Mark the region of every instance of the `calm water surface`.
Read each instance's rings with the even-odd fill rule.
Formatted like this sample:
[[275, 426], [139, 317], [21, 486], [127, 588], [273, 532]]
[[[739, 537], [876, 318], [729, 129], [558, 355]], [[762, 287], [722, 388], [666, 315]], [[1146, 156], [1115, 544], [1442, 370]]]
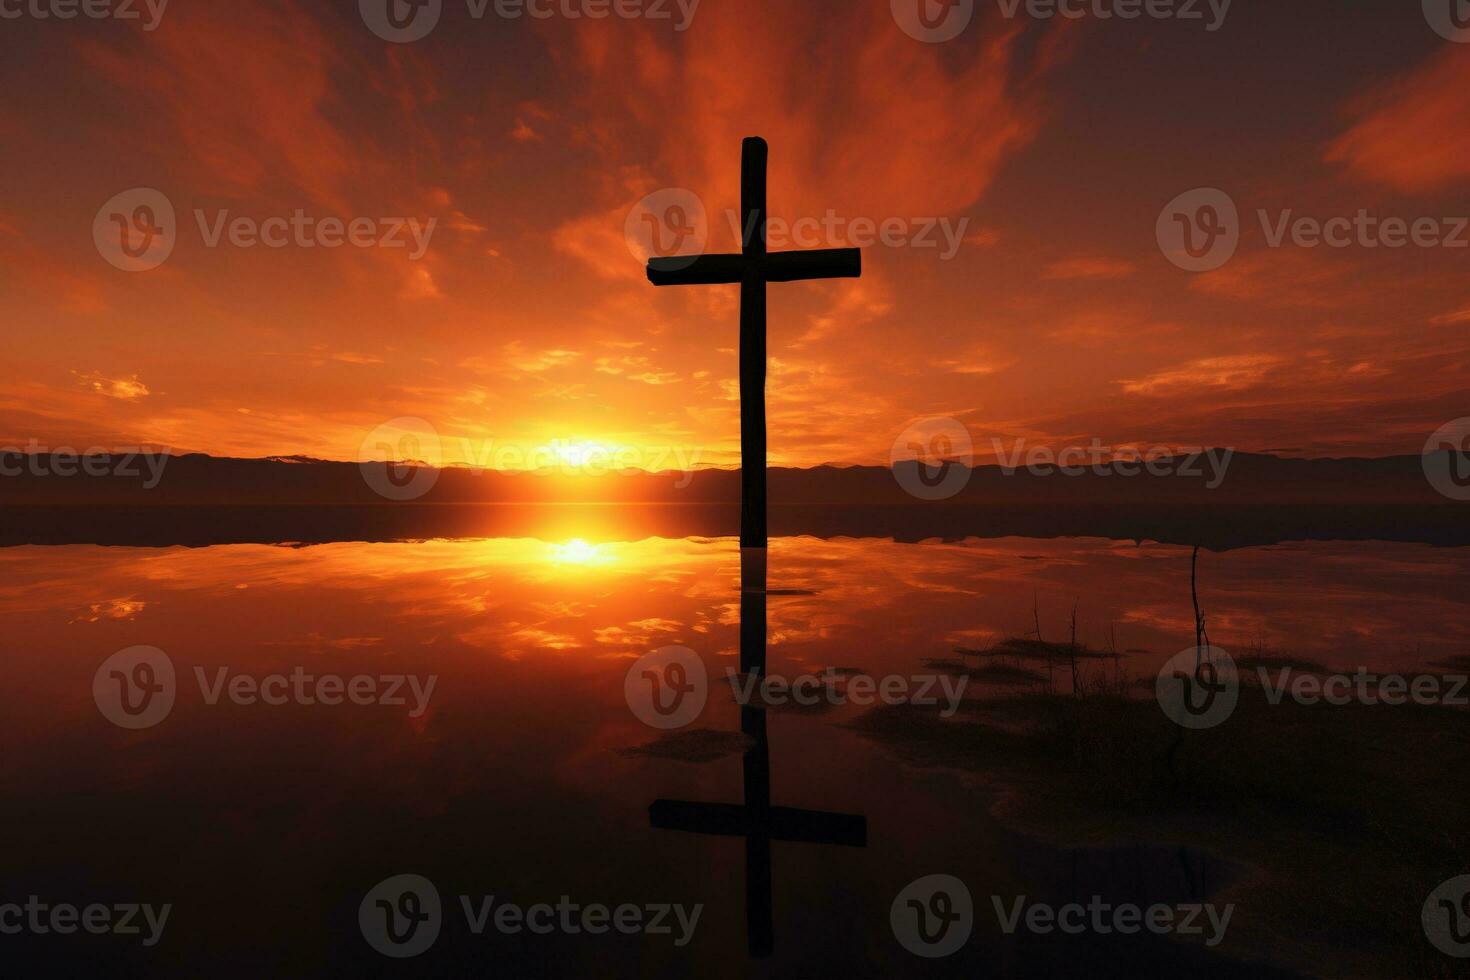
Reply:
[[[755, 962], [748, 955], [743, 841], [651, 829], [648, 808], [656, 798], [740, 803], [744, 780], [739, 743], [693, 760], [638, 753], [659, 737], [628, 710], [622, 682], [634, 658], [671, 643], [692, 647], [717, 674], [738, 662], [740, 553], [733, 539], [606, 540], [591, 538], [145, 549], [68, 546], [0, 549], [0, 598], [9, 686], [1, 767], [8, 893], [74, 901], [173, 903], [165, 939], [153, 950], [112, 937], [34, 938], [10, 947], [13, 961], [42, 976], [64, 955], [67, 975], [88, 958], [120, 975], [196, 975], [202, 963], [223, 975], [338, 973], [709, 976], [939, 973], [959, 975], [1059, 975], [1084, 939], [1038, 944], [1001, 936], [987, 907], [969, 948], [946, 961], [920, 962], [898, 946], [889, 924], [889, 903], [914, 878], [944, 872], [968, 881], [982, 904], [991, 892], [1056, 897], [1110, 893], [1146, 900], [1203, 899], [1230, 871], [1169, 850], [1061, 851], [1003, 829], [987, 816], [985, 791], [957, 775], [913, 767], [845, 727], [863, 708], [775, 711], [768, 716], [771, 803], [867, 817], [866, 847], [777, 842], [772, 853], [774, 955]], [[1193, 640], [1189, 549], [1088, 539], [971, 541], [953, 544], [796, 538], [773, 541], [769, 557], [769, 672], [793, 675], [834, 666], [911, 676], [931, 660], [1033, 630], [1033, 605], [1047, 639], [1064, 640], [1075, 602], [1080, 640], [1102, 647], [1110, 626], [1127, 669], [1144, 678]], [[1326, 542], [1200, 554], [1201, 595], [1214, 643], [1232, 651], [1262, 646], [1339, 667], [1411, 670], [1470, 648], [1470, 552], [1418, 545]], [[692, 941], [680, 948], [671, 936], [472, 936], [465, 925], [459, 895], [519, 903], [704, 904]], [[207, 704], [193, 676], [228, 673], [407, 674], [437, 678], [426, 712], [411, 718], [411, 706]], [[435, 948], [407, 966], [378, 956], [361, 939], [357, 905], [379, 880], [405, 872], [432, 879], [446, 903], [445, 928]], [[113, 652], [142, 643], [165, 651], [179, 670], [179, 699], [162, 724], [132, 733], [108, 723], [92, 700], [93, 673]], [[1135, 970], [1159, 963], [1234, 976], [1225, 959], [1142, 938], [1113, 960]], [[739, 706], [717, 691], [697, 726], [726, 734], [741, 731]]]

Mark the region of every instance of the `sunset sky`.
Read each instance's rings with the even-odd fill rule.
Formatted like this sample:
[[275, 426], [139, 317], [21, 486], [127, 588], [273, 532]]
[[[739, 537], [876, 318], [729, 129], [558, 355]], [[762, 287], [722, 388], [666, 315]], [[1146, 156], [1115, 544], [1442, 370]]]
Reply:
[[[388, 44], [368, 29], [352, 0], [172, 0], [155, 30], [116, 20], [1, 19], [0, 311], [8, 379], [0, 393], [0, 446], [83, 447], [145, 444], [220, 455], [354, 458], [371, 430], [396, 416], [422, 417], [442, 436], [447, 463], [469, 446], [541, 446], [553, 441], [678, 450], [701, 465], [730, 465], [738, 456], [737, 288], [654, 289], [624, 235], [631, 209], [655, 190], [686, 187], [709, 208], [712, 250], [738, 247], [724, 211], [737, 205], [741, 137], [769, 140], [772, 218], [927, 219], [965, 230], [958, 248], [867, 247], [862, 279], [770, 287], [770, 445], [773, 464], [880, 463], [911, 420], [939, 414], [963, 421], [984, 456], [990, 439], [1214, 446], [1308, 456], [1416, 453], [1442, 424], [1470, 413], [1470, 247], [1271, 247], [1256, 213], [1439, 220], [1448, 233], [1470, 210], [1470, 49], [1436, 34], [1417, 1], [1237, 0], [1217, 30], [1182, 20], [1008, 19], [997, 0], [980, 0], [970, 27], [948, 43], [922, 43], [900, 29], [886, 0], [703, 0], [686, 31], [670, 20], [473, 19], [462, 0], [448, 0], [436, 31], [417, 43]], [[311, 217], [436, 220], [422, 259], [407, 248], [208, 247], [194, 211], [263, 220], [300, 211]], [[1240, 250], [1220, 269], [1195, 275], [1170, 264], [1155, 238], [1160, 211], [1176, 196], [1200, 187], [1225, 190], [1241, 211]], [[177, 245], [162, 266], [137, 273], [113, 268], [94, 245], [93, 220], [113, 196], [139, 186], [163, 192], [178, 213]]]

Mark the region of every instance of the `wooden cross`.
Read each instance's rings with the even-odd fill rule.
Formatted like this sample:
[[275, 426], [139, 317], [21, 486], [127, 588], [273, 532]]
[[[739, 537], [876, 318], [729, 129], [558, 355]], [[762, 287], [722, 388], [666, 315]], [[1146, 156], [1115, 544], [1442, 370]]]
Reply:
[[749, 137], [742, 144], [742, 253], [650, 259], [647, 269], [648, 278], [655, 286], [741, 284], [739, 371], [741, 410], [742, 495], [741, 544], [743, 548], [766, 548], [768, 539], [766, 466], [767, 460], [766, 396], [766, 283], [861, 277], [861, 249], [851, 248], [768, 253], [766, 239], [768, 146], [763, 138]]
[[[865, 847], [868, 827], [864, 816], [772, 806], [770, 802], [770, 765], [765, 710], [745, 705], [741, 710], [741, 730], [753, 741], [743, 760], [744, 805], [659, 799], [650, 806], [650, 823], [653, 828], [722, 836], [744, 837], [746, 850], [746, 911], [748, 944], [752, 957], [769, 957], [774, 947], [771, 844], [774, 840]], [[762, 549], [742, 550], [741, 659], [742, 671], [764, 675], [766, 643], [766, 552]]]

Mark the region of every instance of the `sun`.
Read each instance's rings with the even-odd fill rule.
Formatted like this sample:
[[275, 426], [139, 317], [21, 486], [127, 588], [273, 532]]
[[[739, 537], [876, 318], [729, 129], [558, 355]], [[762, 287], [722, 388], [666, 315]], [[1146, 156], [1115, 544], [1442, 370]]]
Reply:
[[560, 462], [568, 466], [577, 468], [584, 467], [595, 461], [605, 462], [611, 458], [614, 449], [598, 441], [580, 441], [576, 442], [556, 440], [550, 447]]
[[562, 544], [550, 544], [549, 549], [551, 560], [557, 564], [587, 566], [602, 565], [616, 560], [603, 546], [591, 544], [579, 537]]

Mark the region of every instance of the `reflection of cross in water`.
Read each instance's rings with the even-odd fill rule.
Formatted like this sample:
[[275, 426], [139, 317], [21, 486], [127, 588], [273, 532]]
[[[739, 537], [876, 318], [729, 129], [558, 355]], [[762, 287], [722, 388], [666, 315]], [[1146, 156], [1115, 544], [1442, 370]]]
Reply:
[[[833, 844], [860, 847], [866, 844], [866, 820], [863, 816], [779, 807], [770, 805], [770, 770], [765, 711], [745, 705], [741, 710], [741, 729], [754, 743], [744, 756], [744, 805], [657, 800], [649, 808], [653, 828], [746, 838], [746, 895], [748, 943], [752, 956], [767, 957], [773, 949], [771, 841]], [[741, 605], [741, 670], [743, 674], [766, 674], [766, 550], [743, 549], [741, 555], [742, 588]]]
[[742, 502], [741, 544], [745, 548], [767, 547], [766, 310], [766, 283], [861, 277], [861, 250], [850, 248], [767, 253], [767, 144], [762, 138], [754, 137], [742, 141], [742, 253], [652, 258], [647, 266], [647, 276], [655, 286], [741, 284], [739, 372], [741, 414]]

